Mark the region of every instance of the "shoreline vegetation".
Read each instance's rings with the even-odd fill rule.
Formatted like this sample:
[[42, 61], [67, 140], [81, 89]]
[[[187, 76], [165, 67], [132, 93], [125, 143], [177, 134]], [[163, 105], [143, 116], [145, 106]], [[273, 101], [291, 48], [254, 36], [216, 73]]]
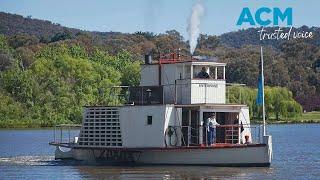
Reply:
[[[129, 95], [125, 90], [117, 87], [126, 86], [138, 86], [140, 79], [140, 65], [145, 54], [150, 54], [154, 60], [159, 59], [161, 54], [171, 53], [177, 50], [183, 55], [190, 55], [188, 42], [177, 30], [169, 30], [164, 33], [157, 34], [150, 32], [123, 33], [119, 32], [92, 32], [68, 28], [49, 22], [0, 12], [0, 66], [0, 128], [29, 128], [52, 127], [56, 124], [81, 124], [83, 106], [89, 105], [93, 106], [98, 105], [114, 106], [124, 104]], [[266, 116], [269, 123], [320, 122], [320, 113], [302, 113], [306, 111], [320, 111], [320, 70], [319, 29], [312, 27], [303, 26], [299, 28], [293, 28], [294, 31], [311, 31], [316, 32], [314, 38], [307, 41], [300, 41], [292, 39], [288, 41], [267, 41], [271, 43], [264, 44], [265, 94]], [[231, 32], [218, 36], [201, 34], [194, 55], [200, 56], [215, 57], [221, 62], [227, 63], [226, 78], [228, 82], [244, 84], [247, 86], [228, 86], [226, 90], [227, 103], [246, 104], [250, 110], [250, 119], [258, 119], [251, 121], [261, 123], [262, 111], [261, 107], [256, 105], [257, 81], [259, 72], [260, 44], [256, 28], [251, 28], [235, 32]], [[268, 32], [275, 28], [265, 28]]]
[[[310, 112], [302, 113], [302, 115], [294, 118], [284, 119], [276, 120], [275, 118], [271, 118], [266, 121], [267, 124], [291, 124], [308, 123], [320, 123], [320, 111], [314, 111]], [[262, 123], [262, 120], [260, 119], [251, 119], [251, 123], [253, 124], [257, 124]]]
[[[281, 120], [270, 119], [265, 122], [268, 124], [303, 124], [320, 123], [320, 111], [312, 111], [314, 112], [309, 112], [303, 113], [300, 117], [289, 119], [279, 119]], [[55, 125], [44, 124], [40, 124], [42, 123], [38, 121], [26, 120], [11, 120], [5, 121], [1, 120], [0, 123], [0, 129], [23, 129], [44, 128], [53, 128], [54, 126]], [[259, 119], [251, 119], [251, 124], [261, 124], [263, 120]], [[74, 124], [72, 121], [68, 122], [62, 122], [65, 124]]]

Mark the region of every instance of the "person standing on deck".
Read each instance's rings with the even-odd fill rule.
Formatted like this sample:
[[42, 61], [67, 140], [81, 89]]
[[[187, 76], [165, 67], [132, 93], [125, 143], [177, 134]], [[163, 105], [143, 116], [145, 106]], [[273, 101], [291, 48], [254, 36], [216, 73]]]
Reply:
[[207, 130], [208, 134], [207, 132], [208, 145], [213, 145], [211, 144], [215, 143], [216, 135], [216, 125], [220, 125], [220, 124], [216, 122], [216, 120], [215, 113], [213, 113], [207, 120]]

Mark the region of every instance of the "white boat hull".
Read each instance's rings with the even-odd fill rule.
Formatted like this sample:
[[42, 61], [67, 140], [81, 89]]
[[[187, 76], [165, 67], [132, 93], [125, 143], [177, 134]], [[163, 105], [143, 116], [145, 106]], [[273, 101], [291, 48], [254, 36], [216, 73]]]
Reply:
[[272, 147], [271, 136], [264, 136], [265, 144], [231, 146], [220, 146], [207, 148], [199, 147], [171, 148], [151, 148], [129, 149], [124, 150], [122, 149], [115, 150], [99, 149], [88, 149], [74, 148], [68, 153], [69, 157], [62, 153], [58, 147], [56, 151], [56, 158], [61, 159], [70, 158], [83, 161], [94, 162], [112, 163], [114, 162], [127, 163], [146, 164], [169, 165], [201, 165], [224, 166], [270, 166], [272, 155]]
[[222, 165], [220, 166], [227, 165], [266, 165], [269, 163], [267, 151], [266, 147], [254, 147], [250, 148], [241, 148], [213, 149], [215, 148], [209, 149], [202, 149], [184, 150], [159, 152], [149, 151], [144, 152], [137, 161], [137, 162], [145, 164], [172, 164], [195, 165]]

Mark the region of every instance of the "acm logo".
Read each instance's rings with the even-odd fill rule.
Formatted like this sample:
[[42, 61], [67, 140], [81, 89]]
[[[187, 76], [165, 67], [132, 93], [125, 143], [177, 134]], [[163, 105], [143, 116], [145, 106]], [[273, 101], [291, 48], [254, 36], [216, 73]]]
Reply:
[[[243, 8], [241, 13], [237, 22], [237, 25], [243, 25], [244, 23], [248, 23], [253, 26], [255, 25], [266, 26], [271, 25], [278, 26], [280, 21], [281, 22], [285, 22], [286, 21], [287, 26], [292, 26], [293, 17], [292, 16], [292, 8], [287, 8], [283, 11], [280, 10], [282, 9], [276, 8], [271, 9], [267, 7], [262, 7], [256, 10], [256, 11], [253, 15], [249, 9], [250, 8], [246, 7], [244, 8]], [[267, 18], [263, 18], [263, 16], [267, 16]], [[272, 17], [269, 17], [271, 13]]]

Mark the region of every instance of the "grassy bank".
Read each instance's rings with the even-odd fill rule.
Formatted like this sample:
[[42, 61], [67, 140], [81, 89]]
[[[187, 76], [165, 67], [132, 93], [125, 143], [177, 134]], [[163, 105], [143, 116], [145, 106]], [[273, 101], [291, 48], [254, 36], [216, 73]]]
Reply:
[[[293, 118], [283, 119], [277, 120], [273, 118], [267, 120], [267, 123], [270, 124], [282, 124], [299, 123], [320, 123], [320, 111], [312, 111], [314, 112], [310, 112], [304, 113], [300, 116]], [[261, 123], [261, 119], [257, 120], [258, 119], [254, 119], [250, 121], [253, 123]]]

